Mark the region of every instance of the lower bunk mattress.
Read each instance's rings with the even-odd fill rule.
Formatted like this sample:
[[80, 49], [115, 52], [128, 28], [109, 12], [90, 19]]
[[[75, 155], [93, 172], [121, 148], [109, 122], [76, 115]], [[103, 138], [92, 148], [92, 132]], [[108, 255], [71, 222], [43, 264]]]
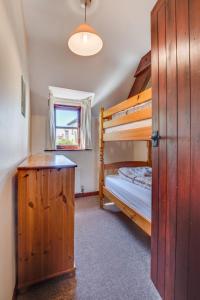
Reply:
[[105, 187], [118, 198], [124, 203], [138, 213], [144, 217], [148, 220], [151, 221], [151, 191], [133, 183], [127, 181], [122, 178], [118, 175], [110, 175], [105, 177]]

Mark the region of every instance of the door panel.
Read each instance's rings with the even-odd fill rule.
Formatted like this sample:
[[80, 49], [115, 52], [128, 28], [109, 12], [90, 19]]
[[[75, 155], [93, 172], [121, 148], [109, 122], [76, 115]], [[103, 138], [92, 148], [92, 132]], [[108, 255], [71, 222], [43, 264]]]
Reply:
[[190, 68], [189, 39], [188, 0], [176, 0], [176, 10], [179, 15], [177, 18], [177, 85], [178, 96], [177, 94], [178, 108], [178, 183], [177, 206], [177, 229], [176, 252], [176, 273], [175, 280], [176, 284], [175, 295], [175, 299], [187, 300], [187, 280], [188, 274], [187, 270], [188, 260], [189, 226], [189, 222], [190, 214], [189, 216], [190, 194], [190, 113], [191, 115], [190, 106]]
[[153, 148], [153, 179], [152, 224], [152, 279], [163, 299], [170, 300], [195, 300], [200, 299], [199, 285], [200, 271], [200, 240], [199, 236], [200, 222], [200, 181], [199, 177], [200, 163], [200, 66], [200, 0], [160, 0], [152, 11], [152, 77], [153, 99], [153, 131], [159, 130], [161, 138], [158, 148]]
[[189, 243], [190, 247], [189, 254], [189, 289], [188, 291], [189, 299], [199, 300], [200, 298], [200, 254], [200, 239], [199, 235], [200, 225], [200, 180], [199, 175], [200, 171], [200, 0], [190, 0], [189, 3], [190, 32], [190, 57], [191, 79], [191, 195], [190, 216], [191, 214], [190, 223], [190, 239]]
[[[162, 296], [164, 296], [165, 275], [164, 271], [165, 265], [165, 251], [166, 245], [165, 241], [166, 225], [166, 184], [167, 168], [166, 161], [167, 151], [167, 147], [166, 139], [161, 139], [159, 145], [158, 151], [159, 161], [159, 177], [162, 176], [162, 179], [159, 184], [159, 199], [163, 200], [159, 202], [159, 220], [163, 220], [159, 227], [158, 246], [158, 265], [163, 266], [158, 269], [158, 285]], [[159, 120], [158, 124], [161, 137], [166, 137], [167, 124], [166, 103], [166, 83], [167, 79], [166, 75], [166, 12], [164, 4], [160, 9], [158, 13], [158, 58], [159, 68], [158, 72], [159, 80], [159, 92], [158, 90], [159, 98]]]
[[[165, 268], [165, 299], [173, 299], [175, 279], [174, 281], [175, 267], [175, 258], [176, 236], [176, 213], [177, 185], [177, 115], [177, 68], [176, 29], [176, 15], [175, 0], [168, 0], [166, 4], [166, 52], [167, 64], [166, 68], [167, 74], [167, 131], [166, 139], [167, 145], [167, 177], [166, 184], [167, 198], [166, 221], [166, 252], [165, 257], [166, 261]], [[161, 225], [163, 221], [161, 218]], [[162, 201], [161, 197], [159, 201]], [[160, 159], [161, 164], [163, 163]]]

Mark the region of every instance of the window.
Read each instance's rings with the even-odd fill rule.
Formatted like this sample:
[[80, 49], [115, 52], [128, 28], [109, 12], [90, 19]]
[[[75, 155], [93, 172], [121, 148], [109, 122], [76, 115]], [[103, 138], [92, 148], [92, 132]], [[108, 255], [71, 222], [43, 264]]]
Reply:
[[80, 149], [80, 116], [81, 108], [79, 107], [74, 107], [62, 105], [55, 105], [54, 108], [55, 114], [55, 118], [56, 140], [56, 147], [57, 149], [66, 150], [75, 150]]

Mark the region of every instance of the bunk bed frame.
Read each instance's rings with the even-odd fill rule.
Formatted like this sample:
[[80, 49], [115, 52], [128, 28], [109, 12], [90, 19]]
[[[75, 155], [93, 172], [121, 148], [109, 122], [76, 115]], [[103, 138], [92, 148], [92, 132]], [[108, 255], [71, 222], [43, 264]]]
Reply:
[[[112, 173], [116, 173], [116, 170], [122, 167], [129, 167], [150, 166], [152, 165], [151, 148], [151, 142], [152, 128], [151, 126], [139, 128], [122, 130], [113, 132], [105, 132], [106, 129], [122, 125], [136, 122], [145, 120], [152, 119], [152, 108], [145, 108], [123, 116], [113, 119], [112, 120], [112, 116], [117, 113], [122, 112], [128, 109], [147, 102], [152, 99], [152, 89], [150, 88], [106, 110], [103, 108], [101, 108], [100, 115], [100, 156], [99, 179], [99, 185], [100, 207], [103, 208], [104, 206], [104, 197], [108, 200], [112, 202], [124, 213], [134, 222], [150, 236], [151, 234], [151, 222], [143, 216], [134, 210], [124, 203], [112, 193], [105, 187], [105, 174], [108, 172]], [[148, 153], [148, 161], [137, 161], [119, 162], [108, 164], [104, 164], [104, 149], [105, 143], [111, 141], [147, 141]]]

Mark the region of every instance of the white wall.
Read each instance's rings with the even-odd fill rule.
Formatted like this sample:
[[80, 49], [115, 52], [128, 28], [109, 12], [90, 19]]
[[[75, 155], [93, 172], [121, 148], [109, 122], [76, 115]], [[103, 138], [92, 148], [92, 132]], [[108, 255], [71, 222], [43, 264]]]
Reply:
[[33, 153], [37, 153], [44, 150], [45, 149], [46, 141], [46, 117], [42, 115], [32, 115], [31, 118], [31, 152]]
[[[16, 226], [15, 221], [16, 197], [16, 167], [27, 155], [29, 151], [29, 86], [26, 56], [26, 46], [23, 21], [21, 6], [20, 1], [6, 0], [0, 0], [0, 300], [11, 300], [15, 284], [15, 234]], [[21, 76], [23, 73], [27, 86], [27, 101], [26, 118], [22, 117], [20, 100], [21, 94]]]
[[147, 142], [143, 142], [142, 140], [141, 142], [137, 141], [139, 142], [134, 142], [134, 160], [137, 161], [147, 161], [148, 159], [148, 151]]
[[132, 161], [134, 158], [134, 145], [132, 141], [128, 142], [122, 141], [124, 142], [108, 142], [105, 144], [105, 148], [104, 159], [105, 163], [119, 162], [126, 161]]

